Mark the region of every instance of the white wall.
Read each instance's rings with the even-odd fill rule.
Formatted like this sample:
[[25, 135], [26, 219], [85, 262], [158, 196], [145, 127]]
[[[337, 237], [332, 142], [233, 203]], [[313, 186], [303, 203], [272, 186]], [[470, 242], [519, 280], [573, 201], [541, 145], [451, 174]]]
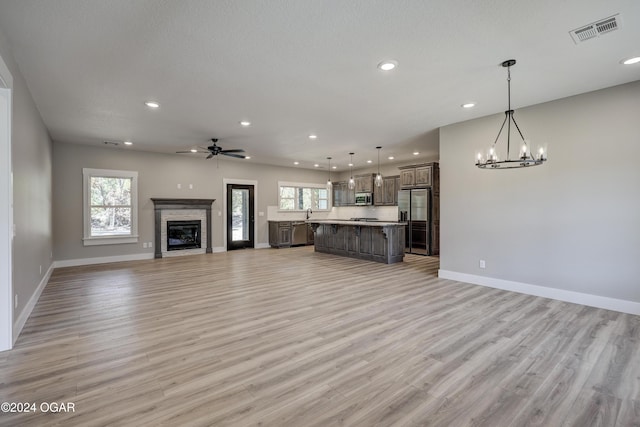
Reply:
[[[505, 115], [501, 114], [443, 127], [440, 137], [441, 205], [441, 271], [470, 275], [469, 281], [483, 282], [483, 278], [498, 279], [514, 284], [539, 286], [559, 295], [592, 295], [638, 303], [640, 299], [640, 138], [640, 81], [517, 110], [515, 116], [522, 131], [533, 143], [548, 142], [549, 161], [544, 165], [527, 169], [503, 170], [480, 170], [474, 166], [475, 151], [492, 143]], [[486, 270], [479, 269], [479, 259], [486, 259]], [[639, 310], [637, 303], [630, 311]]]

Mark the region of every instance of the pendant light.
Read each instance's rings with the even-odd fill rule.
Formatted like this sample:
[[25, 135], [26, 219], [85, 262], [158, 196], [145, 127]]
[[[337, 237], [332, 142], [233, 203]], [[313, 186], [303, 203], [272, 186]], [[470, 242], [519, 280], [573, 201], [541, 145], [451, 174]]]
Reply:
[[330, 188], [332, 187], [331, 174], [331, 161], [332, 157], [327, 157], [328, 163], [328, 174], [327, 187]]
[[353, 157], [354, 153], [352, 151], [350, 154], [349, 152], [350, 158], [350, 175], [351, 175], [349, 180], [348, 183], [348, 189], [352, 190], [353, 189], [355, 188], [355, 182], [353, 176]]
[[[547, 160], [546, 152], [543, 146], [538, 149], [537, 157], [532, 153], [514, 117], [514, 110], [511, 109], [510, 90], [510, 84], [511, 80], [510, 73], [510, 67], [516, 64], [516, 60], [511, 59], [503, 62], [501, 66], [507, 68], [508, 96], [508, 109], [505, 113], [505, 118], [494, 142], [488, 151], [485, 158], [481, 152], [477, 154], [476, 167], [483, 169], [500, 169], [519, 168], [540, 165]], [[520, 150], [520, 158], [510, 159], [510, 145], [511, 123], [512, 121], [522, 140], [523, 144]], [[500, 160], [496, 151], [496, 145], [504, 127], [507, 123], [507, 151], [505, 160]]]
[[383, 182], [383, 178], [380, 172], [380, 152], [381, 146], [377, 146], [379, 147], [376, 147], [378, 155], [378, 172], [375, 178], [375, 186], [378, 187], [382, 187]]

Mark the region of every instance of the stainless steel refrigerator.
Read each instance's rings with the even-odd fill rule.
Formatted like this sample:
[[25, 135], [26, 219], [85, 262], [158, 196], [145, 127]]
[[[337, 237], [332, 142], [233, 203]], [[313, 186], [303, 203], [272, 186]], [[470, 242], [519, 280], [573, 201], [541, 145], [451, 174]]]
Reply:
[[431, 255], [430, 239], [431, 225], [430, 210], [431, 189], [412, 189], [410, 190], [400, 190], [398, 194], [398, 214], [399, 221], [408, 222], [405, 235], [406, 237], [405, 252], [424, 255]]

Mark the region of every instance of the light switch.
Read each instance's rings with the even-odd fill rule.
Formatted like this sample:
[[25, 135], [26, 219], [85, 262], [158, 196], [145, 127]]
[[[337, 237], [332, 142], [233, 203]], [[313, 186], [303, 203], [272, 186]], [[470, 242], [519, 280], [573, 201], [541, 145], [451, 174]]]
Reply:
[[181, 189], [181, 185], [179, 182], [177, 185], [177, 189]]
[[262, 217], [264, 216], [264, 212], [259, 212], [259, 216]]
[[193, 184], [189, 184], [189, 189], [193, 189]]

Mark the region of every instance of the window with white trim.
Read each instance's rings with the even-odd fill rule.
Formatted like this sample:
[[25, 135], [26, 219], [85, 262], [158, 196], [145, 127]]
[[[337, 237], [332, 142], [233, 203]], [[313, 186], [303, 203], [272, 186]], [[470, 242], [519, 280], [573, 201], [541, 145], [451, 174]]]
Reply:
[[138, 231], [137, 216], [138, 211], [137, 200], [137, 186], [138, 172], [132, 171], [110, 170], [83, 168], [83, 202], [84, 236], [83, 241], [85, 246], [95, 245], [131, 243], [138, 243]]
[[302, 184], [279, 182], [279, 189], [278, 202], [279, 210], [290, 211], [304, 211], [308, 209], [321, 211], [330, 209], [329, 202], [330, 193], [328, 188], [324, 185], [320, 184]]

